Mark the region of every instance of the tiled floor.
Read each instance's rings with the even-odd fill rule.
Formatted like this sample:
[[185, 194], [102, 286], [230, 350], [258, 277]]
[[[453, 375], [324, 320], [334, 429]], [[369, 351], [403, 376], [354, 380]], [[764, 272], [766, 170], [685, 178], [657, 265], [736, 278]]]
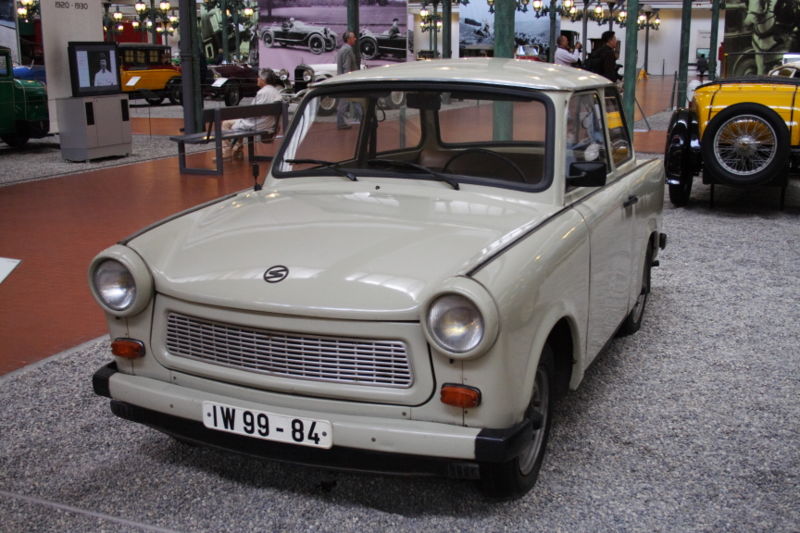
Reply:
[[[224, 175], [217, 177], [178, 174], [177, 158], [170, 158], [0, 188], [0, 257], [20, 259], [20, 263], [0, 285], [0, 375], [102, 335], [106, 332], [103, 315], [89, 293], [86, 273], [89, 262], [96, 253], [140, 228], [175, 212], [224, 194], [246, 188], [252, 184], [251, 166], [242, 160], [226, 162]], [[639, 81], [637, 95], [648, 116], [665, 110], [672, 85], [672, 77]], [[183, 123], [178, 119], [134, 119], [134, 133], [160, 135], [176, 134]], [[636, 132], [635, 147], [641, 153], [662, 153], [664, 145], [664, 131]], [[211, 166], [211, 152], [191, 156], [204, 159]], [[270, 153], [275, 146], [261, 145], [260, 153]]]

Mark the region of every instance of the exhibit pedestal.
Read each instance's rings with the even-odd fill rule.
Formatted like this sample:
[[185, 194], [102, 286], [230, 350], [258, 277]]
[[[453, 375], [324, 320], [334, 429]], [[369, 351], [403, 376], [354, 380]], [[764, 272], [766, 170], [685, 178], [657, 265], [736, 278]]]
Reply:
[[129, 116], [128, 97], [124, 93], [111, 95], [79, 97], [56, 99], [61, 151], [63, 159], [70, 161], [83, 161], [112, 156], [128, 156], [132, 151], [131, 128]]

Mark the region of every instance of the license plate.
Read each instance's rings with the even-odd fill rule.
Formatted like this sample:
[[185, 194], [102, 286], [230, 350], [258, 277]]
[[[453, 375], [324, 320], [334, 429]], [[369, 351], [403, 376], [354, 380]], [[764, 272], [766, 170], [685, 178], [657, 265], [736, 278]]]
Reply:
[[329, 421], [294, 417], [263, 411], [249, 409], [207, 401], [202, 403], [203, 413], [203, 423], [207, 428], [266, 440], [327, 449], [332, 447], [332, 427]]

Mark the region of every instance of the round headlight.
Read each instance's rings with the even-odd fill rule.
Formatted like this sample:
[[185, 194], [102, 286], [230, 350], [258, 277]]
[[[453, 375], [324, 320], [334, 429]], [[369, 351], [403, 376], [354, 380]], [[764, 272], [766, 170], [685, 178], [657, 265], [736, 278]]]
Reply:
[[92, 280], [97, 295], [108, 308], [118, 311], [123, 311], [129, 308], [136, 298], [136, 286], [132, 273], [121, 263], [112, 259], [106, 259], [98, 264], [93, 273]]
[[304, 82], [310, 82], [312, 79], [313, 74], [312, 71], [307, 70], [303, 72], [302, 78]]
[[457, 294], [446, 294], [436, 299], [430, 306], [427, 319], [428, 323], [428, 328], [437, 344], [448, 351], [459, 353], [469, 352], [479, 345], [484, 335], [484, 320], [482, 314], [473, 302], [464, 296]]
[[93, 259], [90, 265], [88, 275], [90, 287], [95, 298], [106, 312], [118, 317], [131, 316], [141, 312], [152, 301], [154, 287], [152, 275], [141, 257], [128, 247], [119, 244], [106, 249]]

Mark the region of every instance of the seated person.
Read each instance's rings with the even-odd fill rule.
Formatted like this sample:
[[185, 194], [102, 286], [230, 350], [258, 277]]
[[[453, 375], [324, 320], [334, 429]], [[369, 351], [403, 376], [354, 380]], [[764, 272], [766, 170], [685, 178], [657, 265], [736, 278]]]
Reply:
[[[252, 103], [254, 105], [275, 103], [282, 100], [280, 90], [283, 86], [279, 77], [272, 69], [266, 68], [259, 71], [258, 82], [259, 90], [255, 96]], [[268, 130], [270, 135], [274, 135], [277, 128], [277, 116], [250, 117], [223, 121], [222, 126], [223, 132], [236, 131]], [[228, 158], [232, 155], [238, 157], [242, 156], [243, 142], [231, 141], [226, 141], [223, 150], [223, 156]]]

